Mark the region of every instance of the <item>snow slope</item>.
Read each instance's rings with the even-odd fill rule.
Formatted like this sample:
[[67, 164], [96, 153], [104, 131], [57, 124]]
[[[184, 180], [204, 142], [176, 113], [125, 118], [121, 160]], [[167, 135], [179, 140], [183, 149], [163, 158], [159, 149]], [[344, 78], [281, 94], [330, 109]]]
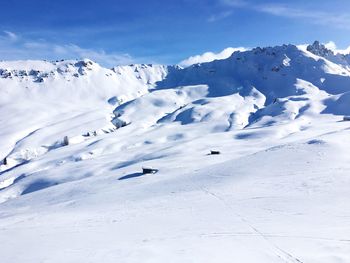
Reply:
[[[0, 62], [0, 157], [3, 161], [0, 167], [0, 254], [3, 262], [267, 262], [303, 262], [317, 263], [350, 262], [349, 152], [350, 142], [350, 124], [342, 119], [350, 113], [350, 67], [344, 55], [339, 62], [331, 51], [316, 42], [305, 49], [289, 45], [234, 52], [230, 58], [186, 67], [154, 65], [131, 65], [106, 69], [89, 60], [48, 62], [36, 61]], [[148, 175], [140, 173], [143, 166], [158, 168], [159, 173]], [[210, 150], [219, 150], [221, 155], [209, 155]]]

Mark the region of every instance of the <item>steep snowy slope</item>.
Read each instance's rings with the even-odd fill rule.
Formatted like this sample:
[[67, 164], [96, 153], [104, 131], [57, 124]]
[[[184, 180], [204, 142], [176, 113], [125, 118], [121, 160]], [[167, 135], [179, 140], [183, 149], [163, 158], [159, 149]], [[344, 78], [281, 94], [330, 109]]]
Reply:
[[[323, 100], [332, 100], [331, 96], [348, 92], [350, 85], [350, 69], [346, 66], [331, 62], [310, 52], [301, 50], [292, 44], [279, 47], [267, 48], [258, 48], [245, 52], [235, 52], [230, 58], [209, 63], [198, 64], [184, 69], [176, 68], [170, 69], [164, 80], [158, 82], [155, 91], [116, 109], [115, 113], [118, 120], [137, 125], [150, 125], [174, 121], [178, 121], [183, 124], [191, 124], [197, 122], [206, 122], [212, 126], [212, 131], [224, 131], [246, 127], [262, 120], [264, 126], [270, 118], [271, 124], [279, 116], [288, 121], [298, 118], [302, 118], [310, 114], [320, 114], [328, 104]], [[143, 114], [147, 105], [148, 114]]]
[[[113, 131], [116, 127], [111, 123], [113, 107], [145, 94], [152, 87], [154, 82], [162, 79], [168, 70], [165, 66], [144, 65], [125, 67], [117, 67], [112, 70], [106, 69], [91, 61], [84, 61], [70, 61], [50, 62], [30, 61], [0, 62], [0, 101], [2, 118], [0, 119], [2, 144], [0, 150], [0, 157], [4, 158], [8, 156], [6, 160], [9, 167], [43, 154], [64, 144], [63, 140], [66, 135], [73, 141], [82, 142], [87, 135]], [[139, 66], [142, 70], [141, 75], [138, 71]], [[1, 166], [1, 170], [7, 169]]]
[[[236, 262], [269, 263], [278, 262], [343, 263], [350, 262], [350, 217], [349, 170], [350, 124], [342, 119], [350, 113], [350, 68], [346, 56], [338, 56], [316, 42], [305, 49], [292, 45], [256, 49], [234, 53], [230, 58], [186, 67], [153, 65], [131, 65], [106, 69], [89, 60], [48, 62], [34, 61], [0, 62], [0, 156], [2, 160], [0, 174], [0, 253], [3, 262]], [[143, 166], [157, 168], [159, 173], [145, 175], [140, 172]], [[210, 155], [210, 150], [221, 151], [220, 155]]]

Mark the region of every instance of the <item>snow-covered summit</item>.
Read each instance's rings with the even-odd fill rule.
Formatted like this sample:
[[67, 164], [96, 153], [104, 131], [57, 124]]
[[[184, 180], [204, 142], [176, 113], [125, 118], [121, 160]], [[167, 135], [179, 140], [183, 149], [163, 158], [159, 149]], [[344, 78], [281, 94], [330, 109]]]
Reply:
[[312, 45], [308, 45], [306, 50], [316, 55], [324, 58], [335, 63], [350, 67], [350, 54], [345, 54], [335, 53], [333, 50], [329, 49], [323, 44], [318, 41], [315, 41]]

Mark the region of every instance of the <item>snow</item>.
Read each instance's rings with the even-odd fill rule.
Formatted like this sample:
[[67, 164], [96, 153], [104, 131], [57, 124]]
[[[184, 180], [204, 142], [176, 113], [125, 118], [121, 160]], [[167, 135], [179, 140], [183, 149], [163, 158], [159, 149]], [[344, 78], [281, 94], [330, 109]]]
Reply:
[[[293, 45], [285, 45], [235, 53], [227, 59], [193, 65], [183, 69], [177, 66], [147, 65], [118, 66], [112, 69], [106, 69], [89, 60], [52, 62], [34, 61], [0, 63], [0, 157], [3, 161], [0, 166], [0, 249], [2, 262], [198, 262], [276, 262], [345, 263], [350, 261], [349, 188], [350, 154], [350, 126], [345, 119], [349, 116], [350, 72], [347, 66]], [[153, 167], [158, 173], [142, 174], [142, 167]], [[210, 155], [211, 150], [218, 150], [220, 155]]]

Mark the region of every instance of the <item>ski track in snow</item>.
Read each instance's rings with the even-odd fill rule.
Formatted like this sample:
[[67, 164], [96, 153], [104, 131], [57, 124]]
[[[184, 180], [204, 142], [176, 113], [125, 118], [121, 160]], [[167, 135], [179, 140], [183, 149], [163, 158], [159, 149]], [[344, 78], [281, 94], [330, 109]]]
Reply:
[[257, 229], [245, 218], [241, 215], [235, 212], [233, 208], [221, 197], [219, 195], [212, 192], [207, 189], [203, 188], [201, 188], [202, 191], [212, 196], [221, 202], [224, 203], [227, 208], [232, 212], [234, 216], [239, 217], [244, 224], [246, 224], [256, 233], [258, 237], [262, 238], [265, 242], [267, 242], [269, 246], [271, 246], [273, 250], [277, 257], [281, 259], [285, 262], [302, 262], [287, 252], [283, 250], [269, 240], [267, 236], [262, 233]]

